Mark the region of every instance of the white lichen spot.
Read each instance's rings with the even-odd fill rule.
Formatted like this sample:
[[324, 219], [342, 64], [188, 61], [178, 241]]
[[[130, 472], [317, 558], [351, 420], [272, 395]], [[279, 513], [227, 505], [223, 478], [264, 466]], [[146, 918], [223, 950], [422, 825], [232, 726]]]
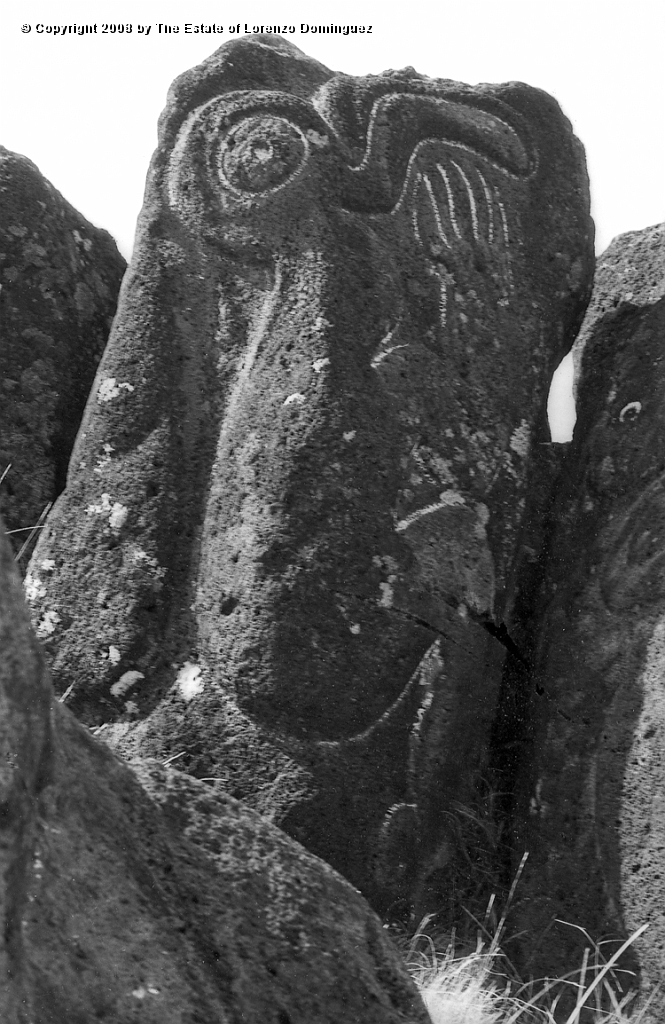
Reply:
[[50, 610], [46, 612], [37, 626], [36, 631], [38, 638], [42, 639], [50, 635], [54, 632], [57, 625], [61, 620], [59, 614], [54, 610]]
[[119, 396], [122, 389], [132, 392], [134, 391], [134, 386], [127, 382], [118, 383], [115, 377], [105, 379], [99, 384], [97, 395], [98, 401], [103, 402], [107, 402]]
[[109, 524], [113, 530], [119, 530], [124, 524], [127, 518], [129, 510], [119, 502], [112, 503], [109, 493], [102, 493], [100, 504], [92, 504], [87, 506], [85, 510], [87, 514], [105, 515], [109, 514]]
[[443, 458], [435, 453], [431, 453], [430, 461], [442, 483], [447, 484], [452, 484], [456, 483], [456, 478], [452, 470], [452, 462]]
[[388, 574], [393, 574], [395, 579], [399, 571], [399, 565], [396, 559], [389, 555], [381, 556], [376, 554], [371, 561], [376, 567], [384, 569]]
[[114, 697], [121, 698], [140, 680], [145, 678], [144, 674], [136, 670], [129, 670], [122, 675], [110, 688], [110, 692]]
[[350, 442], [355, 438], [356, 434], [356, 430], [351, 430], [342, 434], [344, 442]]
[[317, 374], [321, 373], [321, 372], [326, 366], [330, 364], [330, 359], [327, 357], [323, 358], [319, 358], [312, 363], [312, 367]]
[[361, 631], [361, 627], [359, 623], [354, 623], [354, 624], [350, 626], [350, 632], [354, 635], [359, 635]]
[[179, 689], [181, 695], [185, 700], [189, 701], [203, 691], [204, 685], [201, 676], [201, 671], [200, 667], [191, 662], [186, 662], [179, 671], [176, 679], [176, 683]]
[[44, 559], [40, 564], [41, 569], [46, 572], [51, 572], [55, 570], [56, 566], [55, 560], [51, 559]]
[[113, 530], [120, 530], [126, 521], [129, 509], [116, 501], [113, 506], [109, 518], [109, 524]]
[[329, 144], [329, 140], [327, 136], [318, 132], [313, 129], [310, 129], [305, 132], [305, 135], [308, 140], [313, 146], [324, 147]]
[[139, 707], [135, 702], [131, 701], [127, 701], [125, 704], [125, 712], [128, 714], [134, 715], [139, 713]]
[[81, 244], [86, 252], [90, 252], [92, 248], [93, 244], [92, 240], [88, 238], [83, 238], [77, 230], [73, 230], [72, 234], [75, 240], [79, 244]]
[[30, 603], [46, 596], [46, 589], [38, 576], [27, 574], [23, 583], [26, 600]]
[[129, 551], [130, 556], [135, 563], [146, 568], [149, 568], [158, 579], [163, 578], [166, 574], [166, 569], [160, 566], [156, 558], [150, 556], [141, 548], [137, 545], [132, 545]]
[[388, 578], [388, 582], [380, 583], [379, 588], [381, 592], [381, 596], [379, 600], [379, 605], [382, 607], [388, 608], [392, 607], [394, 595], [393, 585], [396, 579], [396, 575], [390, 575]]
[[283, 404], [285, 406], [289, 406], [295, 404], [300, 405], [304, 404], [306, 400], [304, 395], [300, 393], [295, 393], [288, 396], [285, 400]]
[[511, 449], [522, 458], [526, 458], [530, 450], [530, 438], [531, 436], [530, 427], [526, 420], [523, 419], [519, 427], [514, 430], [509, 443]]
[[481, 502], [477, 502], [475, 506], [476, 511], [480, 524], [483, 528], [487, 526], [490, 518], [490, 511], [487, 505]]
[[641, 401], [633, 401], [624, 406], [619, 415], [619, 419], [621, 423], [635, 419], [640, 413], [642, 409]]
[[111, 462], [111, 454], [115, 449], [109, 444], [103, 444], [103, 450], [104, 454], [98, 458], [97, 464], [93, 471], [96, 474], [100, 475]]
[[121, 661], [121, 656], [120, 652], [118, 648], [114, 646], [109, 646], [108, 653], [108, 659], [113, 665], [117, 665]]
[[101, 496], [101, 503], [88, 505], [85, 510], [86, 514], [92, 514], [101, 515], [110, 512], [112, 507], [111, 502], [110, 495], [104, 492]]
[[479, 502], [475, 504], [475, 511], [477, 516], [477, 520], [473, 532], [475, 537], [485, 545], [487, 542], [487, 533], [486, 528], [490, 518], [490, 513], [489, 508], [483, 503]]

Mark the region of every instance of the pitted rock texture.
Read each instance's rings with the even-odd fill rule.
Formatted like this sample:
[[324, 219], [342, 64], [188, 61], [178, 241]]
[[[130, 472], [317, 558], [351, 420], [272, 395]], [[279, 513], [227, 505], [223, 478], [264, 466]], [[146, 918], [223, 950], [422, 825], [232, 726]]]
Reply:
[[[549, 561], [532, 624], [538, 643], [530, 703], [531, 735], [525, 751], [517, 793], [517, 855], [526, 848], [531, 854], [520, 888], [517, 929], [527, 928], [530, 940], [524, 956], [536, 974], [561, 971], [575, 949], [589, 943], [572, 929], [553, 924], [554, 917], [584, 926], [593, 938], [623, 939], [647, 922], [650, 930], [636, 943], [629, 964], [640, 971], [645, 995], [663, 977], [665, 961], [665, 802], [665, 585], [665, 417], [663, 360], [665, 332], [665, 225], [618, 237], [600, 261], [599, 290], [585, 324], [578, 384], [578, 421], [557, 488]], [[662, 992], [651, 1009], [654, 1021], [663, 1020], [665, 997]]]
[[68, 204], [31, 161], [0, 146], [0, 477], [0, 509], [10, 531], [17, 552], [28, 536], [26, 529], [38, 523], [45, 508], [64, 488], [68, 462], [96, 369], [106, 344], [126, 264], [108, 233], [91, 225]]
[[654, 304], [665, 296], [665, 246], [664, 241], [665, 225], [657, 224], [645, 229], [618, 236], [597, 261], [592, 296], [578, 337], [573, 348], [577, 380], [580, 376], [582, 359], [586, 344], [600, 319], [610, 314], [618, 314], [630, 308], [643, 308]]
[[383, 927], [359, 894], [341, 877], [251, 810], [211, 786], [156, 763], [137, 765], [144, 789], [135, 774], [53, 699], [8, 543], [0, 536], [0, 782], [3, 812], [0, 821], [0, 911], [2, 920], [0, 1014], [3, 1024], [83, 1024], [102, 1019], [112, 1024], [202, 1024], [251, 1021], [300, 1024], [319, 1022], [426, 1024], [428, 1015]]
[[522, 84], [475, 87], [401, 71], [363, 78], [334, 74], [280, 38], [265, 36], [228, 43], [172, 86], [148, 180], [135, 253], [111, 338], [73, 455], [68, 484], [33, 559], [29, 584], [36, 622], [56, 622], [48, 643], [57, 688], [83, 722], [109, 725], [104, 734], [122, 753], [179, 758], [179, 766], [199, 777], [223, 778], [229, 787], [347, 875], [378, 907], [411, 900], [454, 860], [453, 803], [472, 805], [484, 766], [504, 654], [500, 628], [510, 621], [513, 564], [525, 506], [532, 447], [546, 432], [544, 411], [551, 373], [572, 342], [588, 297], [593, 263], [587, 180], [582, 149], [554, 100]]

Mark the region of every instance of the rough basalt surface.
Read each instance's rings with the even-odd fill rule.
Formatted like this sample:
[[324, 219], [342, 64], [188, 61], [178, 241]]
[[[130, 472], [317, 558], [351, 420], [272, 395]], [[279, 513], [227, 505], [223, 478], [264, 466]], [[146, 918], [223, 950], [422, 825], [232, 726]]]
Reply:
[[441, 898], [459, 850], [458, 807], [475, 821], [510, 626], [515, 558], [524, 518], [533, 447], [547, 436], [545, 405], [552, 372], [572, 342], [588, 298], [593, 264], [587, 178], [582, 150], [554, 99], [522, 84], [472, 87], [403, 70], [359, 79], [331, 72], [280, 38], [267, 35], [226, 44], [172, 86], [148, 178], [134, 256], [111, 337], [73, 454], [68, 482], [32, 562], [28, 586], [38, 628], [53, 628], [47, 641], [57, 689], [77, 715], [123, 753], [178, 758], [178, 766], [201, 778], [215, 778], [337, 867], [380, 908]]
[[87, 1024], [95, 1019], [115, 1024], [200, 1024], [260, 1021], [272, 1024], [356, 1023], [426, 1024], [429, 1018], [382, 925], [358, 893], [341, 877], [251, 810], [211, 786], [157, 763], [136, 765], [140, 779], [54, 699], [24, 603], [20, 582], [6, 538], [0, 536], [0, 913], [3, 941], [0, 945], [0, 1017], [4, 1024]]
[[0, 490], [0, 508], [9, 530], [23, 531], [12, 535], [15, 550], [19, 550], [28, 535], [24, 528], [37, 524], [46, 506], [64, 489], [69, 458], [96, 370], [106, 344], [126, 264], [108, 233], [93, 226], [70, 206], [30, 160], [0, 146], [0, 476], [5, 475]]
[[[555, 918], [584, 926], [595, 941], [606, 938], [618, 941], [604, 948], [606, 954], [646, 922], [650, 929], [636, 943], [627, 964], [640, 972], [645, 995], [663, 977], [665, 961], [665, 491], [665, 224], [617, 238], [600, 260], [597, 288], [579, 341], [577, 390], [578, 420], [556, 489], [549, 560], [538, 600], [533, 604], [531, 629], [537, 640], [532, 688], [526, 697], [530, 726], [518, 779], [516, 812], [517, 856], [525, 848], [531, 853], [520, 887], [517, 929], [526, 928], [531, 939], [522, 954], [536, 974], [560, 972], [589, 941], [572, 928], [553, 923]], [[665, 998], [662, 991], [651, 1010], [654, 1022], [664, 1019]]]

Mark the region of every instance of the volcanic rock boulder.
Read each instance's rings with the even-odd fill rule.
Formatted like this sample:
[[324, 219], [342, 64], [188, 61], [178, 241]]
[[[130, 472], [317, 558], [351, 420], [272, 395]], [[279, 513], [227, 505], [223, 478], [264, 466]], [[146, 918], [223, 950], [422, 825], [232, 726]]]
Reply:
[[99, 1018], [112, 1024], [203, 1024], [260, 1020], [274, 1024], [322, 1022], [424, 1024], [429, 1018], [380, 921], [346, 881], [248, 808], [204, 783], [156, 763], [137, 765], [144, 789], [133, 772], [53, 699], [7, 541], [0, 535], [0, 802], [0, 907], [2, 924], [0, 1014], [3, 1024], [86, 1024]]
[[108, 741], [125, 754], [168, 757], [194, 776], [217, 779], [339, 869], [380, 908], [421, 899], [449, 871], [456, 854], [455, 807], [476, 802], [497, 698], [511, 608], [512, 568], [524, 513], [532, 446], [547, 435], [544, 410], [551, 373], [572, 342], [591, 287], [592, 259], [587, 180], [582, 151], [554, 100], [521, 84], [476, 87], [422, 77], [411, 69], [363, 78], [334, 74], [280, 38], [265, 36], [228, 43], [172, 86], [148, 180], [135, 251], [117, 319], [73, 455], [68, 484], [33, 560], [29, 582], [36, 622], [54, 624], [49, 644], [57, 688], [84, 723], [104, 726]]
[[45, 508], [64, 489], [67, 466], [88, 395], [114, 316], [119, 288], [126, 266], [109, 234], [93, 226], [72, 208], [27, 158], [0, 148], [0, 477], [9, 468], [0, 487], [0, 508], [9, 530], [23, 531], [13, 536], [17, 550], [29, 534], [24, 529], [37, 524]]
[[[559, 972], [588, 941], [572, 928], [554, 924], [554, 917], [583, 926], [595, 940], [625, 938], [646, 922], [651, 927], [636, 944], [631, 966], [640, 968], [645, 993], [664, 975], [665, 955], [665, 460], [665, 229], [664, 225], [618, 237], [599, 261], [597, 289], [579, 339], [577, 388], [578, 420], [559, 483], [549, 561], [532, 625], [538, 639], [532, 691], [528, 696], [531, 733], [524, 755], [517, 793], [517, 854], [528, 848], [530, 858], [520, 887], [519, 927], [529, 929], [528, 962], [536, 974]], [[663, 1020], [665, 1005], [663, 993], [653, 1008], [654, 1020]]]

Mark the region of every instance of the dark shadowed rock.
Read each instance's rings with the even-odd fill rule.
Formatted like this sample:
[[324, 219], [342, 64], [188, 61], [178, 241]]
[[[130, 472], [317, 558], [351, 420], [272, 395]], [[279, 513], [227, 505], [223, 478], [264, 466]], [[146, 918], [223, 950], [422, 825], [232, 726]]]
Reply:
[[486, 761], [511, 613], [513, 566], [525, 505], [533, 445], [546, 437], [545, 406], [551, 373], [571, 343], [589, 292], [592, 262], [587, 180], [582, 151], [554, 99], [522, 84], [475, 87], [422, 77], [411, 70], [361, 78], [335, 74], [272, 35], [228, 43], [172, 86], [146, 188], [135, 253], [112, 335], [73, 455], [68, 485], [35, 556], [28, 584], [37, 623], [53, 623], [49, 645], [57, 688], [74, 711], [124, 753], [173, 758], [192, 775], [215, 778], [332, 863], [380, 907], [441, 897], [442, 879], [459, 853], [455, 809], [474, 806]]
[[2, 922], [0, 1016], [4, 1024], [86, 1024], [99, 1018], [112, 1024], [204, 1024], [249, 1021], [299, 1024], [324, 1023], [424, 1024], [429, 1018], [379, 920], [349, 883], [251, 810], [202, 782], [155, 763], [137, 765], [144, 789], [133, 772], [53, 700], [8, 544], [0, 536], [0, 909]]
[[[554, 917], [584, 926], [594, 939], [622, 939], [647, 922], [650, 930], [636, 943], [631, 965], [640, 969], [645, 992], [664, 974], [665, 955], [665, 563], [665, 229], [665, 225], [618, 237], [600, 260], [598, 286], [580, 337], [577, 386], [578, 420], [559, 483], [549, 561], [532, 628], [538, 640], [533, 691], [529, 696], [532, 731], [518, 780], [518, 848], [531, 851], [521, 888], [518, 924], [540, 939], [523, 952], [535, 973], [561, 972], [587, 940], [573, 929], [553, 924]], [[653, 1006], [653, 1021], [663, 1020], [664, 993]]]
[[[0, 476], [11, 465], [0, 488], [0, 508], [9, 530], [23, 530], [36, 524], [48, 504], [64, 489], [67, 466], [86, 400], [109, 333], [121, 281], [126, 265], [109, 234], [91, 225], [64, 200], [30, 160], [0, 147]], [[29, 533], [23, 532], [13, 535], [15, 549], [19, 549]]]

